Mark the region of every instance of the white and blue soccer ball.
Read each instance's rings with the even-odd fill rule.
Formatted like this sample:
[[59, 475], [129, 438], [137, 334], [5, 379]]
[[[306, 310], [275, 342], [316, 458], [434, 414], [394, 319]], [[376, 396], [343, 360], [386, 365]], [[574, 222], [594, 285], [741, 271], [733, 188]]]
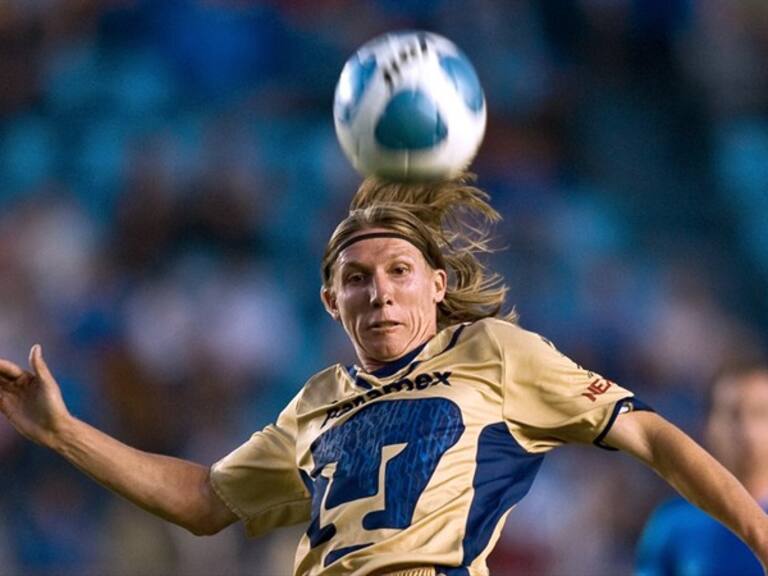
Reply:
[[346, 62], [336, 88], [334, 106], [334, 118], [337, 137], [345, 154], [358, 172], [365, 176], [373, 175], [394, 180], [431, 180], [451, 178], [467, 168], [476, 154], [484, 135], [486, 122], [486, 105], [483, 91], [472, 64], [453, 42], [439, 35], [423, 31], [387, 33], [366, 43]]

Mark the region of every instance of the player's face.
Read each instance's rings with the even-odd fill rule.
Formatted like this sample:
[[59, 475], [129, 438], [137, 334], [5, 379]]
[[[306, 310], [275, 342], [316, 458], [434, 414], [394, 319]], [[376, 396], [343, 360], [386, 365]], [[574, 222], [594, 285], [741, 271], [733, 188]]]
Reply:
[[445, 296], [446, 276], [445, 271], [432, 269], [420, 251], [408, 241], [397, 238], [370, 238], [350, 245], [341, 252], [335, 264], [332, 289], [323, 291], [322, 297], [328, 311], [335, 319], [340, 320], [355, 347], [359, 359], [367, 370], [373, 370], [404, 355], [433, 336], [437, 330], [437, 304]]
[[713, 392], [713, 406], [709, 421], [708, 432], [713, 451], [720, 459], [736, 472], [752, 471], [755, 467], [768, 468], [768, 409], [768, 372], [754, 372], [747, 375], [725, 379], [717, 384]]

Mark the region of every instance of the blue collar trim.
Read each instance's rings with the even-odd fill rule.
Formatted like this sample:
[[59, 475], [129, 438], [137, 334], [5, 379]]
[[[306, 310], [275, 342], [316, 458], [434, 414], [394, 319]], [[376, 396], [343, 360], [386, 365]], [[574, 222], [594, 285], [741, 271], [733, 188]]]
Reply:
[[386, 364], [380, 368], [372, 372], [371, 375], [377, 378], [381, 378], [391, 376], [412, 362], [415, 358], [424, 348], [427, 342], [425, 342], [405, 355], [398, 359]]
[[[430, 339], [398, 359], [388, 363], [376, 370], [370, 373], [370, 375], [379, 378], [384, 378], [394, 374], [412, 362], [431, 340]], [[350, 365], [345, 367], [347, 371], [357, 385], [370, 390], [370, 384], [359, 376], [360, 368], [356, 365]], [[438, 355], [446, 352], [455, 346], [460, 336], [466, 325], [460, 325], [455, 331], [446, 347]], [[416, 362], [412, 368], [414, 368], [421, 362]]]

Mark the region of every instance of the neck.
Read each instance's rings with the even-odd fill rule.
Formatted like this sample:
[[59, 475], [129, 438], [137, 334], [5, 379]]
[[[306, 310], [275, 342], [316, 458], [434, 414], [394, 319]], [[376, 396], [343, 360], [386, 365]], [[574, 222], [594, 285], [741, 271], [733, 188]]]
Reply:
[[425, 337], [417, 340], [417, 343], [406, 346], [404, 351], [391, 358], [376, 358], [369, 356], [362, 350], [358, 350], [358, 359], [366, 372], [371, 373], [376, 371], [390, 364], [406, 357], [410, 354], [424, 346], [435, 334], [433, 333]]
[[761, 502], [768, 502], [768, 463], [767, 465], [754, 467], [746, 466], [740, 470], [737, 476], [750, 494], [757, 500]]
[[367, 373], [372, 373], [400, 360], [413, 353], [414, 350], [418, 349], [421, 345], [415, 347], [410, 349], [406, 352], [394, 358], [386, 360], [367, 359], [361, 359], [361, 364]]

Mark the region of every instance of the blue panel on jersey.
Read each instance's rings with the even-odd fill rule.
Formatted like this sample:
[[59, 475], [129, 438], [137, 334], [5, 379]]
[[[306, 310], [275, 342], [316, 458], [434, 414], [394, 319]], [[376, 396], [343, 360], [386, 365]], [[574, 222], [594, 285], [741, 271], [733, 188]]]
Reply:
[[404, 90], [394, 95], [388, 103], [375, 128], [375, 139], [383, 147], [395, 150], [417, 150], [431, 147], [445, 139], [448, 133], [447, 128], [433, 100], [423, 92], [419, 90]]
[[367, 547], [373, 544], [371, 543], [364, 543], [366, 544], [355, 545], [337, 549], [330, 551], [326, 556], [323, 563], [325, 567], [329, 565], [340, 558], [350, 553]]
[[325, 526], [320, 527], [320, 519], [319, 510], [329, 482], [328, 478], [322, 476], [318, 476], [314, 484], [314, 489], [312, 492], [312, 515], [310, 524], [307, 530], [307, 534], [310, 540], [310, 546], [313, 548], [330, 540], [336, 533], [336, 529], [335, 525], [331, 523]]
[[[312, 443], [311, 449], [315, 466], [310, 475], [315, 480], [312, 507], [312, 520], [307, 531], [312, 548], [329, 540], [336, 532], [333, 523], [320, 527], [321, 509], [332, 509], [351, 501], [373, 496], [384, 489], [384, 509], [368, 512], [361, 520], [364, 529], [392, 528], [401, 529], [410, 525], [417, 502], [435, 470], [442, 454], [458, 441], [464, 429], [461, 411], [455, 403], [444, 398], [424, 398], [403, 400], [381, 401], [366, 405], [344, 422], [325, 432]], [[382, 463], [382, 448], [394, 444], [405, 444], [401, 451], [387, 462], [384, 476], [385, 487], [379, 486], [379, 473]], [[322, 473], [326, 465], [336, 462], [336, 469], [330, 482]]]
[[310, 476], [303, 469], [299, 469], [300, 478], [304, 484], [308, 491], [310, 495], [314, 495], [314, 490], [315, 488], [314, 483]]
[[344, 75], [342, 80], [347, 84], [338, 86], [335, 107], [335, 115], [340, 122], [348, 124], [353, 120], [366, 89], [377, 68], [376, 58], [372, 55], [362, 62], [356, 53], [347, 63], [345, 67], [348, 74]]
[[478, 439], [477, 465], [473, 482], [475, 493], [470, 509], [464, 539], [462, 543], [464, 554], [462, 567], [456, 568], [439, 567], [448, 576], [458, 576], [467, 574], [467, 568], [482, 551], [487, 547], [493, 532], [504, 513], [524, 497], [530, 488], [544, 458], [544, 454], [532, 454], [525, 451], [517, 442], [508, 430], [505, 423], [501, 422], [484, 427]]
[[482, 88], [478, 78], [470, 62], [465, 57], [449, 56], [441, 55], [439, 60], [441, 66], [452, 81], [462, 97], [465, 103], [473, 112], [477, 112], [482, 109], [484, 101], [484, 96]]

